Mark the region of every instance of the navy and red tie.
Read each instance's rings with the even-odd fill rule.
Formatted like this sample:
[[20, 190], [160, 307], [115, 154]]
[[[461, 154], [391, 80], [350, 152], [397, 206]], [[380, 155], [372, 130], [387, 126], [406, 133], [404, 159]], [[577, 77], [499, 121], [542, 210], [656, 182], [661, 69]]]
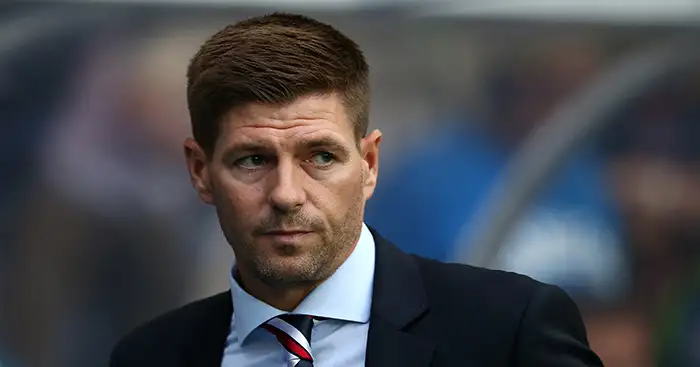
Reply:
[[311, 332], [314, 322], [313, 316], [303, 315], [297, 315], [285, 314], [272, 319], [261, 326], [274, 335], [285, 350], [286, 354], [288, 367], [313, 367], [313, 358], [310, 345], [311, 341]]

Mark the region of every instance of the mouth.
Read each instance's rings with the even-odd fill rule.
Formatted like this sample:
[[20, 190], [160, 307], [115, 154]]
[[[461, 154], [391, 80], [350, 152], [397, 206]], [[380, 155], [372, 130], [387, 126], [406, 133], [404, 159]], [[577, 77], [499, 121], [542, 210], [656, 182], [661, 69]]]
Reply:
[[276, 242], [280, 243], [293, 244], [297, 243], [301, 238], [312, 233], [312, 231], [298, 229], [287, 229], [281, 230], [275, 230], [265, 231], [263, 234], [264, 237], [272, 238]]
[[272, 229], [274, 230], [270, 230], [263, 232], [263, 234], [268, 235], [287, 235], [304, 234], [312, 232], [312, 231], [304, 229]]

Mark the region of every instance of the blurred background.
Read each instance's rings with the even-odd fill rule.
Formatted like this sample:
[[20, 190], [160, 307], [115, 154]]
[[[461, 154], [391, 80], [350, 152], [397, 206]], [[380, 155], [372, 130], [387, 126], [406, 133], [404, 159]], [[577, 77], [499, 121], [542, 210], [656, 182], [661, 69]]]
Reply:
[[189, 133], [184, 77], [187, 62], [204, 39], [230, 22], [276, 10], [298, 11], [331, 23], [356, 40], [365, 51], [372, 69], [373, 101], [371, 126], [383, 130], [382, 167], [377, 194], [369, 203], [366, 221], [405, 250], [428, 257], [520, 272], [565, 288], [577, 301], [585, 318], [591, 343], [608, 367], [700, 366], [700, 62], [700, 0], [544, 1], [352, 0], [302, 1], [171, 0], [4, 2], [0, 7], [0, 343], [0, 367], [104, 366], [113, 343], [128, 330], [164, 311], [227, 288], [232, 255], [219, 230], [214, 211], [199, 203], [189, 183], [179, 144]]

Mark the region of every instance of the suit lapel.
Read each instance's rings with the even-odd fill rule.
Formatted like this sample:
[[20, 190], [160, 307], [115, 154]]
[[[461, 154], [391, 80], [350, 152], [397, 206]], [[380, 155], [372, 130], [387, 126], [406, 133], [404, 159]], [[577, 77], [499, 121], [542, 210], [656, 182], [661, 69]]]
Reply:
[[425, 367], [430, 365], [435, 348], [427, 342], [412, 335], [408, 331], [410, 324], [418, 319], [428, 311], [427, 301], [420, 274], [416, 264], [410, 256], [402, 252], [380, 236], [377, 232], [371, 229], [376, 246], [376, 262], [372, 306], [367, 347], [366, 366], [370, 367], [379, 366]]
[[226, 340], [229, 333], [233, 309], [230, 291], [221, 293], [213, 297], [206, 313], [203, 313], [203, 319], [192, 320], [191, 333], [189, 337], [192, 341], [185, 351], [185, 366], [200, 367], [220, 367], [222, 361]]

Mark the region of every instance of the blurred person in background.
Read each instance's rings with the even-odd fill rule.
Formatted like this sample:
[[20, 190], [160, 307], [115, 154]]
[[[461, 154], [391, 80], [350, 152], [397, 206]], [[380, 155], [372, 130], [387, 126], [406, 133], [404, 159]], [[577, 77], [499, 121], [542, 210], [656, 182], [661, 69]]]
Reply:
[[700, 70], [693, 70], [672, 77], [651, 93], [647, 93], [614, 117], [618, 122], [604, 138], [603, 143], [609, 154], [609, 175], [622, 209], [625, 239], [630, 249], [634, 266], [634, 296], [638, 299], [637, 308], [648, 320], [654, 320], [654, 337], [657, 366], [687, 367], [700, 365], [700, 271], [700, 160]]
[[12, 295], [13, 290], [21, 286], [22, 279], [17, 272], [17, 261], [25, 249], [19, 241], [27, 202], [32, 193], [31, 189], [36, 178], [38, 149], [52, 116], [64, 101], [64, 94], [71, 78], [75, 73], [75, 64], [84, 56], [85, 48], [91, 37], [86, 34], [86, 26], [76, 22], [72, 27], [47, 34], [28, 34], [21, 32], [4, 31], [8, 29], [22, 29], [8, 11], [0, 22], [0, 43], [2, 47], [0, 54], [0, 152], [0, 171], [2, 175], [0, 182], [0, 365], [13, 367], [16, 340], [14, 324], [17, 308]]
[[149, 317], [187, 301], [195, 294], [196, 260], [206, 248], [206, 241], [216, 241], [214, 236], [203, 237], [199, 234], [217, 220], [193, 196], [186, 169], [181, 166], [181, 141], [189, 132], [184, 92], [184, 70], [189, 57], [200, 40], [163, 32], [153, 37], [138, 38], [133, 34], [111, 36], [93, 43], [90, 56], [70, 94], [70, 99], [53, 123], [51, 132], [43, 144], [41, 182], [34, 192], [22, 238], [23, 254], [16, 276], [22, 283], [15, 298], [23, 302], [18, 319], [20, 326], [16, 334], [28, 366], [75, 366], [104, 365], [109, 349], [117, 337]]
[[[526, 43], [501, 56], [487, 79], [487, 107], [484, 119], [474, 119], [472, 114], [460, 117], [446, 127], [427, 132], [426, 140], [408, 148], [402, 162], [390, 167], [378, 186], [376, 197], [368, 206], [368, 222], [410, 252], [441, 260], [453, 260], [459, 246], [470, 246], [457, 241], [464, 239], [462, 230], [469, 227], [494, 185], [499, 182], [504, 169], [521, 144], [556, 107], [587, 82], [600, 70], [604, 60], [603, 50], [586, 37], [565, 37], [541, 40], [541, 44]], [[576, 298], [596, 302], [611, 302], [624, 295], [627, 274], [625, 253], [619, 240], [619, 220], [603, 177], [603, 164], [596, 152], [586, 149], [575, 153], [537, 197], [509, 235], [504, 251], [494, 266], [523, 273], [564, 287]]]
[[677, 365], [657, 365], [654, 360], [653, 349], [653, 326], [649, 317], [641, 309], [638, 302], [629, 300], [616, 305], [606, 305], [602, 308], [593, 310], [587, 310], [585, 320], [592, 348], [601, 358], [606, 367], [669, 367]]

